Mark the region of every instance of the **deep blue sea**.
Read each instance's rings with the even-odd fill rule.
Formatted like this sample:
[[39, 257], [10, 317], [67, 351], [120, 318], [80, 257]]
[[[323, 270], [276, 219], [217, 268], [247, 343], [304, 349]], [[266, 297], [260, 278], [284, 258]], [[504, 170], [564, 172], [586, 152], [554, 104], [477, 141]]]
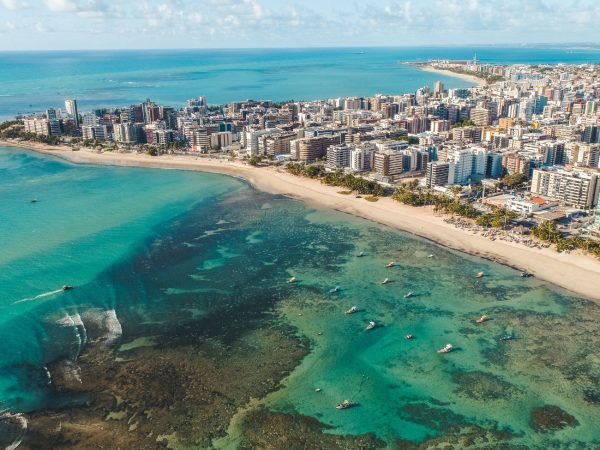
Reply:
[[[435, 439], [451, 439], [459, 448], [470, 439], [473, 448], [600, 448], [599, 306], [534, 278], [524, 279], [511, 268], [448, 250], [427, 241], [338, 212], [311, 208], [283, 196], [258, 192], [238, 179], [212, 174], [133, 168], [80, 166], [13, 148], [0, 148], [0, 408], [22, 416], [0, 415], [0, 449], [22, 438], [16, 417], [29, 422], [28, 438], [40, 433], [70, 433], [73, 449], [93, 438], [92, 430], [123, 430], [126, 436], [168, 436], [174, 448], [201, 448], [194, 439], [208, 426], [195, 425], [218, 409], [215, 398], [223, 398], [232, 412], [246, 406], [244, 398], [257, 387], [245, 382], [261, 366], [278, 363], [259, 351], [270, 330], [283, 326], [308, 343], [310, 352], [270, 394], [256, 400], [269, 411], [312, 417], [328, 427], [327, 433], [350, 435], [372, 433], [391, 446], [399, 439], [432, 447]], [[99, 377], [94, 366], [110, 368], [108, 392], [116, 401], [100, 401], [100, 420], [85, 412], [88, 399], [80, 389]], [[242, 433], [239, 422], [214, 430], [215, 448], [237, 449]], [[209, 390], [211, 400], [192, 400], [205, 391], [212, 369], [230, 382]], [[359, 402], [359, 406], [343, 412], [333, 407], [344, 398]], [[67, 375], [73, 380], [71, 390], [54, 389]], [[200, 364], [195, 359], [205, 356], [207, 342], [218, 351]], [[435, 351], [449, 342], [458, 350], [443, 356]], [[67, 416], [74, 406], [83, 408], [77, 421]], [[474, 322], [485, 312], [492, 319], [481, 326]], [[45, 423], [33, 411], [51, 409]], [[188, 396], [179, 396], [175, 387], [188, 386]], [[127, 448], [161, 448], [155, 441], [153, 447], [130, 443]], [[364, 329], [370, 320], [380, 325], [370, 332]], [[360, 309], [353, 315], [344, 314], [354, 304]], [[101, 442], [112, 448], [109, 431]], [[76, 286], [72, 291], [59, 290], [64, 283]], [[155, 376], [169, 376], [167, 383], [157, 383]], [[487, 274], [481, 281], [473, 276], [481, 270]], [[384, 267], [389, 260], [398, 262], [394, 268]], [[186, 376], [186, 364], [197, 364]], [[279, 344], [272, 343], [274, 359]], [[293, 275], [297, 283], [285, 283]], [[143, 369], [155, 360], [153, 369]]]
[[600, 48], [553, 47], [408, 47], [404, 48], [374, 48], [211, 50], [12, 52], [0, 52], [0, 120], [17, 114], [44, 110], [48, 107], [64, 107], [64, 98], [76, 98], [82, 111], [97, 107], [124, 106], [150, 98], [162, 104], [179, 107], [189, 98], [205, 96], [212, 105], [251, 98], [279, 101], [292, 99], [309, 100], [343, 96], [406, 93], [441, 79], [449, 87], [464, 87], [472, 85], [460, 79], [428, 73], [399, 63], [439, 58], [452, 59], [471, 59], [476, 55], [480, 61], [490, 63], [579, 63], [600, 62]]

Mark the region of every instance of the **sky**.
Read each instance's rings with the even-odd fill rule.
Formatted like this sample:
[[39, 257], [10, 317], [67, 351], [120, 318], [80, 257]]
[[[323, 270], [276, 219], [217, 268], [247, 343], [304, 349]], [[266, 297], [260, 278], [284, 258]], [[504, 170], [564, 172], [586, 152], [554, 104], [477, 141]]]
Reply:
[[0, 0], [0, 50], [218, 48], [334, 47], [502, 44], [600, 42], [600, 0], [283, 0]]

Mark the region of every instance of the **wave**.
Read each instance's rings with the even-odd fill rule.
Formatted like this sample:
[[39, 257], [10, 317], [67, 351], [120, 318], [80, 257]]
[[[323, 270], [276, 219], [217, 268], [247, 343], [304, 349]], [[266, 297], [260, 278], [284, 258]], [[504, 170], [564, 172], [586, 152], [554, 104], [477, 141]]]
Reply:
[[77, 360], [77, 359], [82, 352], [85, 347], [87, 343], [87, 330], [79, 313], [72, 315], [66, 313], [65, 317], [57, 321], [57, 323], [63, 326], [72, 327], [74, 332], [75, 337], [77, 342], [77, 346], [72, 357], [73, 360]]
[[42, 298], [58, 294], [59, 293], [64, 292], [64, 288], [61, 288], [56, 290], [43, 293], [38, 295], [34, 297], [27, 298], [16, 301], [12, 304], [15, 304], [32, 301]]
[[116, 311], [114, 309], [105, 311], [99, 310], [89, 310], [83, 313], [83, 319], [88, 325], [88, 329], [92, 329], [89, 339], [96, 341], [102, 341], [105, 346], [110, 347], [116, 346], [120, 342], [122, 335], [122, 326], [116, 315]]
[[22, 414], [12, 414], [5, 412], [0, 412], [0, 446], [4, 445], [6, 450], [14, 450], [18, 448], [24, 438], [28, 425], [27, 419]]

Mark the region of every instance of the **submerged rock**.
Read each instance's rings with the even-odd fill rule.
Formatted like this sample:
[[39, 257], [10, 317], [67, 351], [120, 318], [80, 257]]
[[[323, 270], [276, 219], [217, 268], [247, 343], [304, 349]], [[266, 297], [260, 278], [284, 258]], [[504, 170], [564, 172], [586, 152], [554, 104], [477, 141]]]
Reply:
[[533, 429], [539, 432], [547, 432], [562, 429], [571, 426], [577, 426], [579, 423], [576, 418], [572, 416], [557, 406], [553, 405], [543, 405], [545, 406], [535, 408], [531, 411], [530, 420], [530, 424]]

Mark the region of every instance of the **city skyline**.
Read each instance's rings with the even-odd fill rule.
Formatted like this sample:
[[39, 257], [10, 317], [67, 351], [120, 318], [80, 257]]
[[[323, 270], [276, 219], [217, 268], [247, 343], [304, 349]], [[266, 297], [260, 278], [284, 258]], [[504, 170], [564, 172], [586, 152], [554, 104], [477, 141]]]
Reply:
[[[412, 1], [375, 1], [364, 3], [336, 0], [326, 3], [309, 0], [303, 2], [266, 0], [206, 0], [199, 5], [185, 0], [166, 2], [151, 0], [134, 4], [125, 4], [100, 0], [0, 0], [0, 34], [6, 38], [0, 41], [0, 50], [147, 49], [192, 48], [373, 47], [485, 45], [558, 44], [600, 42], [600, 34], [594, 26], [594, 17], [600, 16], [600, 5], [591, 1], [582, 1], [574, 8], [556, 0], [515, 2], [447, 1], [431, 0], [417, 3]], [[556, 32], [559, 28], [570, 30], [569, 34]]]

